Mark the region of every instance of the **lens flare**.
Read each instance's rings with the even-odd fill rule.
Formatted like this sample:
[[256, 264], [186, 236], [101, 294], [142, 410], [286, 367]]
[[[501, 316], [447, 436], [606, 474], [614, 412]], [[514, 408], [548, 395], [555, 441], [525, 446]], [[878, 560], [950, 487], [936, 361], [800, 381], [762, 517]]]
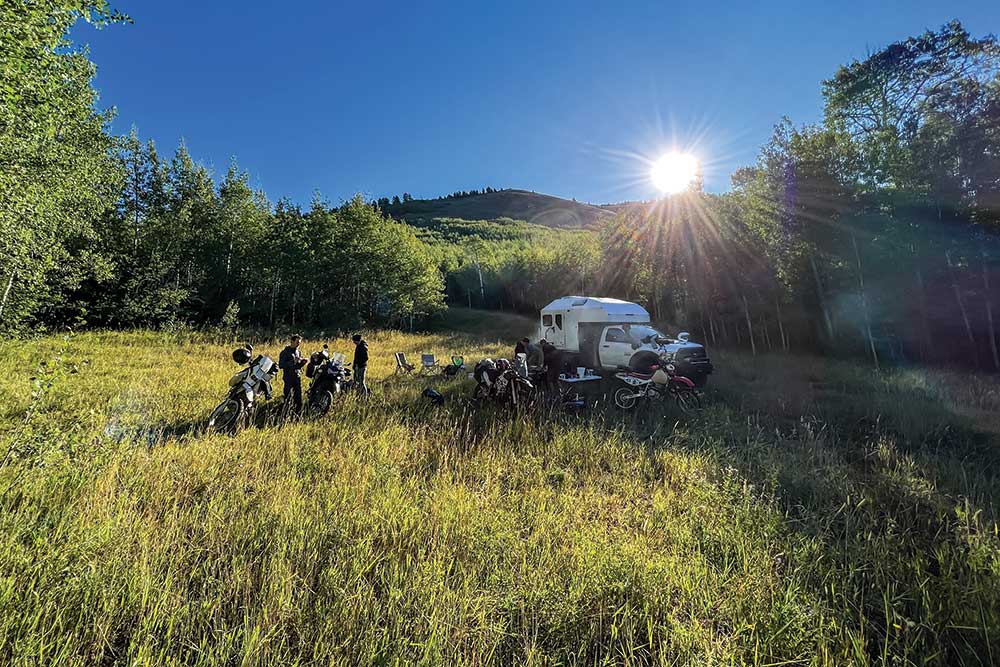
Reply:
[[699, 165], [697, 160], [693, 155], [686, 153], [671, 152], [660, 157], [652, 166], [650, 173], [650, 178], [657, 189], [667, 194], [675, 194], [687, 189], [697, 176]]

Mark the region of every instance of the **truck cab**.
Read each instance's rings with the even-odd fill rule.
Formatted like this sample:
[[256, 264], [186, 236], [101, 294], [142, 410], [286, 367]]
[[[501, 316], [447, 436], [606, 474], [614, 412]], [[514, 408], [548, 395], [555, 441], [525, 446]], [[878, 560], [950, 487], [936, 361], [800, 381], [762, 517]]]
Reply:
[[625, 368], [642, 371], [663, 360], [673, 363], [679, 374], [686, 376], [702, 386], [713, 369], [703, 346], [690, 341], [687, 332], [671, 338], [651, 326], [648, 312], [639, 305], [625, 301], [601, 297], [581, 297], [571, 296], [557, 299], [541, 310], [538, 338], [546, 340], [563, 353], [563, 362], [566, 367], [583, 366], [605, 371], [613, 371]]

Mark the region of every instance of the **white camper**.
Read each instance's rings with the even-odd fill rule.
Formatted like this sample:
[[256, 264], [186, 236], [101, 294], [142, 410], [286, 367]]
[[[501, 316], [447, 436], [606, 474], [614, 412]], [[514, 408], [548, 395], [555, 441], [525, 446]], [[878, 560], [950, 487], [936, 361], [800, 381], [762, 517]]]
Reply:
[[649, 313], [637, 304], [613, 298], [580, 296], [569, 296], [556, 299], [541, 310], [538, 338], [546, 340], [563, 353], [563, 363], [565, 367], [582, 366], [609, 371], [624, 367], [643, 369], [663, 358], [669, 359], [679, 370], [696, 382], [703, 384], [712, 367], [703, 346], [689, 341], [689, 335], [684, 331], [675, 339], [668, 337], [651, 326]]
[[[615, 323], [650, 323], [649, 312], [637, 304], [612, 298], [567, 296], [556, 299], [541, 310], [540, 336], [559, 349], [571, 352], [581, 352], [581, 335], [586, 339], [587, 325]], [[585, 325], [582, 333], [580, 326]]]

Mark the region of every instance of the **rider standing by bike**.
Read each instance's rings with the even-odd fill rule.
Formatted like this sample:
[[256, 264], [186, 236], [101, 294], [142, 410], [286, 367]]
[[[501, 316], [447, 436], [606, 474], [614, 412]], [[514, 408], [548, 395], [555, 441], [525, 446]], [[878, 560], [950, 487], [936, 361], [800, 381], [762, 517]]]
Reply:
[[369, 354], [367, 342], [363, 338], [361, 334], [356, 334], [351, 338], [356, 347], [353, 364], [354, 381], [358, 391], [363, 395], [367, 395], [369, 390], [366, 384], [366, 377], [367, 365], [369, 358]]
[[301, 369], [307, 362], [299, 350], [301, 339], [300, 334], [294, 334], [289, 338], [289, 343], [280, 353], [278, 366], [283, 372], [284, 399], [287, 405], [289, 400], [293, 401], [295, 414], [301, 413], [303, 403], [302, 398]]

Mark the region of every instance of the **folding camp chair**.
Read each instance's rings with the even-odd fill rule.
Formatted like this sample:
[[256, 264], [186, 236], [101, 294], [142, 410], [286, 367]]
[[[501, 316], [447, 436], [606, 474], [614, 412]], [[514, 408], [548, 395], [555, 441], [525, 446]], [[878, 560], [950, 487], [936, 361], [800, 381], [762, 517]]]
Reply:
[[451, 363], [443, 368], [442, 375], [446, 378], [451, 379], [457, 377], [465, 368], [464, 361], [464, 357], [455, 355], [451, 357]]
[[441, 371], [438, 365], [434, 354], [421, 354], [421, 374], [428, 374]]
[[415, 367], [414, 365], [407, 362], [405, 355], [405, 353], [398, 352], [393, 355], [397, 364], [393, 375], [406, 375], [412, 373]]

